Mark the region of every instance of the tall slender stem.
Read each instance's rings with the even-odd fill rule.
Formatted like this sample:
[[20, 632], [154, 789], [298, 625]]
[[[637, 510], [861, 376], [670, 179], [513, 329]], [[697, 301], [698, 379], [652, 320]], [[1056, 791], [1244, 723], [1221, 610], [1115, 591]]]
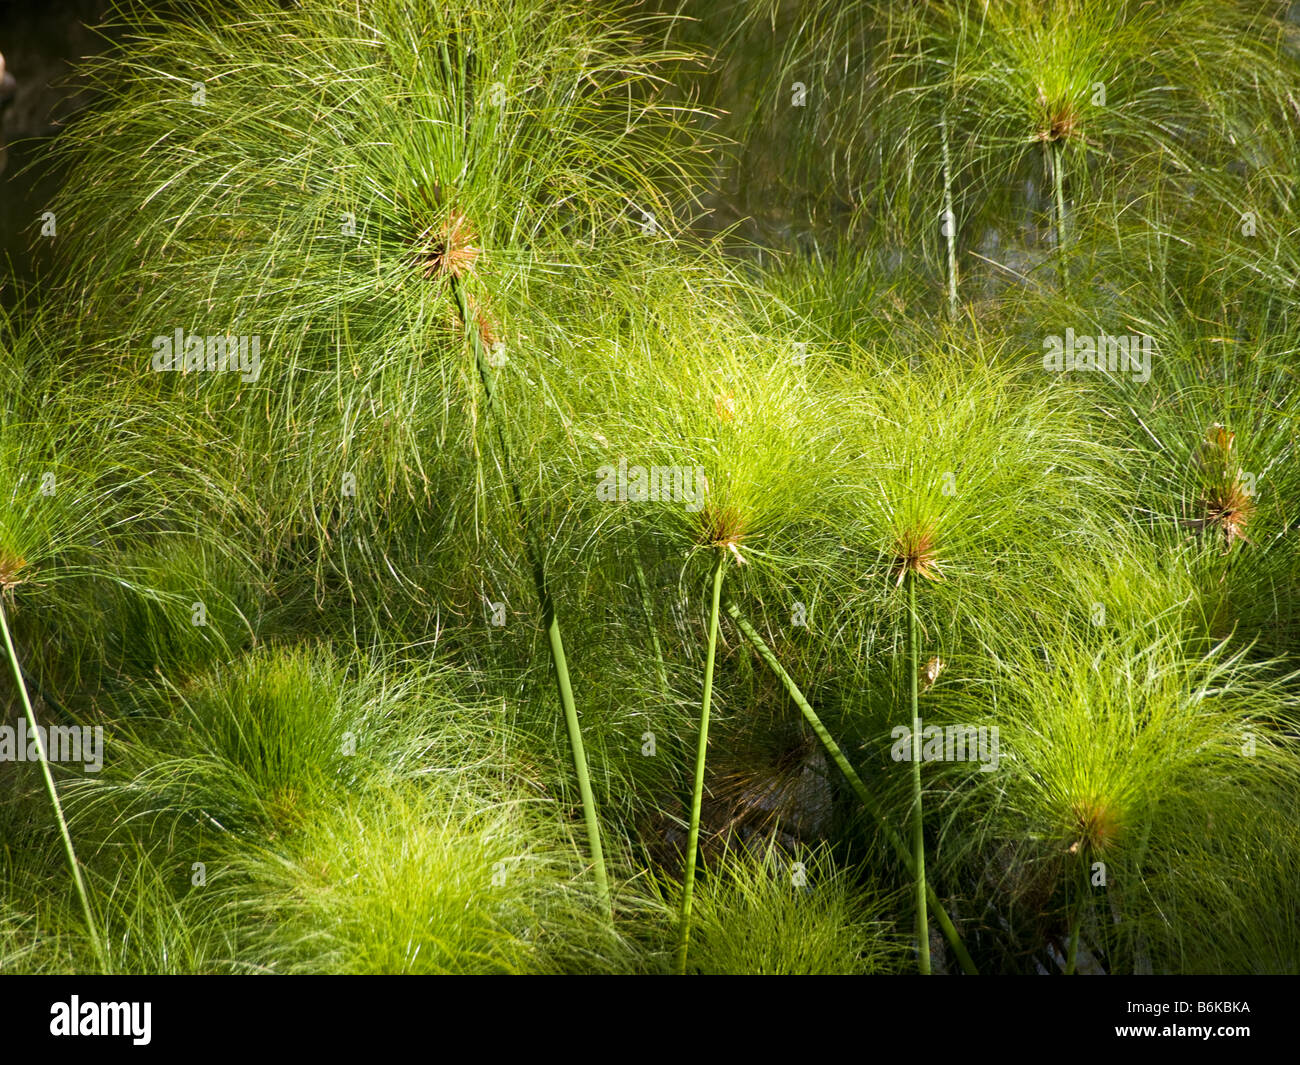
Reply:
[[1084, 910], [1091, 900], [1091, 886], [1088, 879], [1088, 868], [1080, 855], [1080, 876], [1074, 877], [1075, 889], [1078, 893], [1072, 912], [1070, 934], [1065, 975], [1074, 975], [1077, 971], [1077, 961]]
[[1059, 140], [1051, 142], [1051, 157], [1053, 176], [1057, 248], [1060, 277], [1063, 285], [1067, 279], [1067, 271], [1065, 259], [1066, 249], [1066, 233], [1065, 204], [1063, 187], [1064, 171], [1064, 144]]
[[916, 573], [910, 571], [907, 575], [909, 620], [908, 635], [910, 686], [910, 699], [912, 722], [913, 858], [916, 881], [916, 897], [919, 967], [922, 975], [931, 975], [924, 846], [921, 767], [921, 722], [919, 714], [919, 645], [916, 603]]
[[943, 180], [943, 232], [946, 238], [949, 315], [955, 320], [957, 314], [958, 298], [958, 285], [956, 255], [956, 225], [952, 185], [952, 175], [947, 116], [946, 111], [941, 117], [940, 122]]
[[594, 797], [558, 619], [546, 579], [543, 562], [532, 532], [518, 483], [510, 469], [510, 453], [504, 429], [504, 417], [497, 397], [493, 370], [488, 359], [482, 336], [471, 315], [466, 295], [459, 280], [453, 280], [452, 287], [460, 315], [473, 348], [490, 415], [494, 423], [505, 469], [529, 559], [546, 632], [562, 710], [565, 718], [581, 799], [598, 894], [602, 907], [611, 910], [608, 879]]
[[[741, 613], [737, 605], [733, 602], [728, 604], [727, 611], [739, 629], [783, 685], [869, 814], [874, 817], [887, 839], [894, 848], [910, 874], [914, 874], [914, 858], [909, 846], [889, 822], [884, 810], [867, 788], [793, 679], [781, 665], [775, 654], [752, 625]], [[965, 972], [970, 975], [977, 975], [977, 969], [940, 900], [928, 882], [926, 888], [930, 909]]]
[[105, 975], [110, 971], [107, 956], [91, 909], [88, 894], [50, 767], [44, 739], [36, 719], [23, 677], [3, 606], [3, 598], [0, 596], [0, 626], [3, 630], [6, 649], [29, 727], [36, 743], [40, 766], [58, 825], [66, 857], [81, 904], [88, 935], [101, 970]]
[[705, 771], [713, 675], [719, 624], [721, 593], [726, 562], [726, 551], [719, 548], [713, 579], [709, 634], [692, 798], [691, 815], [686, 855], [686, 865], [683, 886], [681, 921], [676, 967], [678, 976], [685, 973], [690, 934], [692, 903]]

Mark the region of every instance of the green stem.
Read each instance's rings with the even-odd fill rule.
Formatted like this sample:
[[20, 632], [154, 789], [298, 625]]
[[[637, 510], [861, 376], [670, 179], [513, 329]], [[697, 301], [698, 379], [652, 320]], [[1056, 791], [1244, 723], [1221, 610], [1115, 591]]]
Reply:
[[946, 239], [947, 262], [948, 298], [950, 315], [954, 320], [957, 316], [958, 296], [958, 286], [955, 241], [955, 216], [953, 202], [951, 161], [946, 112], [940, 120], [943, 177], [944, 231]]
[[692, 798], [691, 815], [686, 855], [686, 864], [683, 887], [680, 934], [676, 963], [676, 973], [681, 976], [685, 973], [690, 934], [691, 911], [700, 825], [714, 666], [719, 625], [720, 600], [726, 561], [726, 551], [719, 549], [713, 580], [708, 647], [705, 670], [700, 723]]
[[1051, 151], [1054, 191], [1058, 262], [1062, 285], [1067, 281], [1067, 272], [1065, 260], [1066, 240], [1065, 204], [1063, 187], [1064, 169], [1064, 145], [1060, 140], [1052, 142]]
[[45, 745], [25, 684], [3, 606], [3, 601], [0, 597], [0, 627], [3, 631], [6, 649], [23, 705], [28, 725], [36, 742], [41, 769], [59, 828], [67, 860], [81, 904], [88, 934], [102, 973], [108, 974], [110, 970], [107, 957], [91, 908], [87, 891], [49, 764]]
[[915, 869], [917, 922], [920, 974], [931, 975], [928, 923], [926, 905], [927, 901], [923, 825], [921, 764], [921, 723], [919, 713], [919, 645], [916, 603], [916, 573], [910, 571], [907, 576], [909, 617], [908, 636], [910, 668], [910, 699], [912, 718], [913, 860]]
[[602, 906], [612, 914], [606, 866], [593, 792], [557, 615], [545, 576], [544, 565], [532, 533], [518, 484], [510, 470], [510, 453], [504, 430], [504, 417], [496, 393], [494, 373], [488, 359], [480, 330], [473, 324], [467, 299], [460, 281], [452, 281], [453, 291], [460, 315], [473, 348], [490, 415], [494, 423], [504, 466], [521, 528], [545, 627], [561, 705], [565, 719], [580, 793], [599, 899]]
[[1080, 941], [1081, 928], [1085, 907], [1091, 902], [1091, 886], [1088, 880], [1088, 865], [1081, 864], [1082, 877], [1076, 878], [1076, 889], [1079, 893], [1073, 908], [1065, 974], [1070, 975], [1076, 974], [1078, 950]]
[[[865, 809], [877, 822], [909, 872], [914, 875], [914, 855], [903, 838], [889, 822], [883, 809], [865, 785], [795, 682], [781, 665], [775, 654], [748, 620], [744, 618], [736, 604], [732, 602], [727, 605], [727, 611], [739, 629], [782, 683], [827, 752], [845, 777]], [[965, 972], [970, 975], [977, 975], [977, 969], [940, 900], [928, 882], [926, 888], [930, 909]]]

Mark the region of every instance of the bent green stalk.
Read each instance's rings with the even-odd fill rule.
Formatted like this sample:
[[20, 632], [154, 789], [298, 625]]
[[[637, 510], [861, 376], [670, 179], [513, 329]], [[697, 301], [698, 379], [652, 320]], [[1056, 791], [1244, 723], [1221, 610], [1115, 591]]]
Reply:
[[561, 706], [565, 718], [587, 831], [598, 895], [603, 908], [612, 911], [599, 825], [580, 726], [578, 720], [557, 613], [547, 585], [542, 559], [533, 536], [518, 484], [510, 469], [510, 453], [504, 430], [504, 421], [495, 389], [495, 380], [480, 331], [475, 327], [461, 282], [454, 278], [451, 283], [458, 309], [473, 348], [490, 415], [494, 423], [506, 473], [532, 571], [555, 673]]
[[719, 547], [712, 588], [710, 623], [694, 781], [682, 900], [681, 921], [675, 972], [680, 976], [685, 973], [690, 934], [691, 912], [701, 814], [713, 677], [719, 622], [721, 593], [726, 562], [726, 551]]
[[[865, 809], [877, 822], [909, 872], [914, 875], [915, 870], [913, 853], [903, 838], [889, 822], [883, 809], [868, 790], [858, 774], [819, 718], [797, 684], [780, 663], [775, 654], [748, 620], [743, 616], [735, 602], [729, 602], [727, 611], [741, 632], [781, 682], [828, 753], [848, 782]], [[963, 969], [969, 975], [978, 975], [977, 969], [940, 900], [928, 882], [926, 888], [930, 910]]]
[[88, 935], [102, 972], [106, 974], [110, 972], [107, 956], [92, 912], [87, 891], [49, 764], [45, 744], [32, 707], [8, 625], [2, 599], [0, 597], [0, 626], [3, 630], [6, 649], [29, 727], [36, 742], [40, 766], [58, 825], [66, 857], [81, 904]]
[[909, 619], [908, 636], [912, 725], [913, 855], [916, 881], [916, 896], [919, 966], [922, 975], [931, 975], [927, 903], [923, 822], [921, 767], [921, 725], [919, 713], [919, 647], [916, 605], [916, 585], [917, 575], [914, 571], [907, 573]]

